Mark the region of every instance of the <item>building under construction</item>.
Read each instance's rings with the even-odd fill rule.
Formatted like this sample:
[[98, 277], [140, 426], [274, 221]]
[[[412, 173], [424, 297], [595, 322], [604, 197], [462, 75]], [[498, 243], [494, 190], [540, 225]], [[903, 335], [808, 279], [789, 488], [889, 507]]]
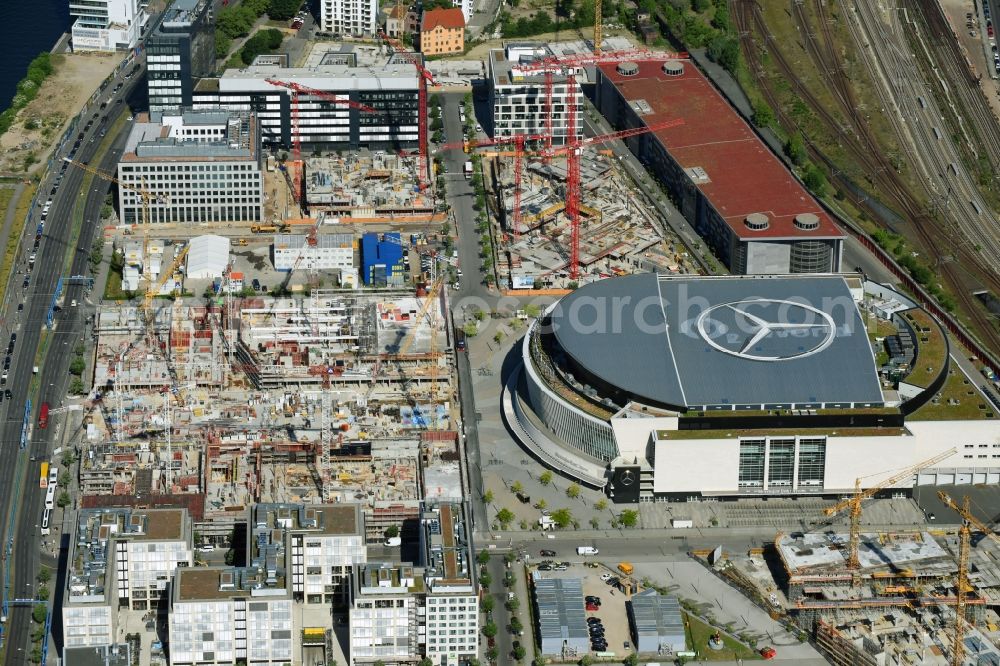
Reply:
[[434, 211], [434, 202], [430, 192], [419, 190], [418, 158], [402, 156], [388, 151], [361, 151], [325, 157], [311, 157], [305, 160], [305, 193], [306, 203], [312, 215], [322, 212], [349, 222], [422, 223], [429, 222]]
[[[694, 267], [683, 245], [668, 229], [660, 214], [638, 196], [630, 179], [610, 155], [590, 150], [581, 157], [581, 188], [579, 258], [581, 279], [586, 281], [636, 272], [694, 272]], [[571, 225], [566, 213], [566, 160], [557, 159], [546, 162], [540, 159], [526, 160], [521, 180], [520, 215], [515, 215], [514, 160], [505, 152], [493, 163], [498, 172], [502, 196], [502, 238], [506, 240], [505, 251], [499, 259], [500, 273], [513, 288], [530, 288], [537, 282], [547, 286], [563, 287], [570, 262]]]

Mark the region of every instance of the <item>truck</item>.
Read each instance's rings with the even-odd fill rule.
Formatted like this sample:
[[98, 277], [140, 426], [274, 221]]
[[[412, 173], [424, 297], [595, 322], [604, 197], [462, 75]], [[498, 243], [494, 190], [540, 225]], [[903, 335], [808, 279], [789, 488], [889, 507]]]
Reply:
[[278, 231], [278, 227], [275, 225], [251, 225], [251, 233], [274, 233]]
[[41, 405], [39, 413], [38, 422], [39, 429], [45, 429], [47, 426], [49, 414], [49, 403], [45, 402]]
[[465, 161], [463, 169], [466, 180], [470, 180], [472, 178], [473, 170], [473, 163], [470, 161]]
[[595, 555], [599, 554], [599, 550], [592, 546], [579, 546], [576, 550], [578, 555], [582, 556], [585, 555]]

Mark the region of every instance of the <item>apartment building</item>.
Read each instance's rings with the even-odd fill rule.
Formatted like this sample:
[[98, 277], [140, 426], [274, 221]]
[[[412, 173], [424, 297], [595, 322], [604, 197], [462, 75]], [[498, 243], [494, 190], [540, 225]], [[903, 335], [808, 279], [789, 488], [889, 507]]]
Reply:
[[386, 34], [401, 41], [404, 35], [412, 35], [418, 30], [419, 24], [417, 12], [412, 10], [406, 3], [399, 5], [394, 5], [390, 7], [387, 13], [385, 28]]
[[[545, 59], [555, 55], [545, 44], [532, 42], [509, 43], [504, 49], [492, 49], [489, 54], [487, 75], [490, 82], [490, 105], [493, 113], [492, 122], [495, 137], [548, 133], [550, 125], [553, 145], [565, 145], [568, 137], [568, 111], [571, 104], [575, 106], [577, 120], [573, 140], [582, 137], [583, 94], [577, 79], [579, 68], [545, 64]], [[546, 69], [552, 74], [552, 102], [549, 110], [546, 89]]]
[[351, 234], [317, 234], [314, 243], [310, 243], [307, 235], [279, 234], [274, 236], [273, 257], [275, 270], [285, 271], [294, 269], [339, 270], [343, 273], [357, 275], [355, 264], [355, 237]]
[[66, 648], [108, 646], [114, 643], [116, 635], [117, 610], [122, 607], [143, 611], [155, 608], [160, 598], [167, 593], [175, 570], [192, 566], [191, 528], [187, 512], [181, 509], [138, 510], [122, 508], [81, 510], [71, 546], [62, 615]]
[[466, 524], [461, 504], [444, 503], [424, 513], [422, 519], [425, 561], [424, 578], [426, 589], [426, 643], [425, 654], [437, 665], [453, 665], [468, 661], [478, 654], [478, 604]]
[[419, 43], [420, 52], [427, 56], [445, 55], [464, 52], [465, 18], [461, 8], [440, 8], [424, 11], [422, 16]]
[[298, 132], [303, 154], [307, 155], [318, 149], [326, 151], [368, 149], [397, 151], [415, 148], [418, 142], [418, 76], [415, 66], [402, 54], [372, 56], [338, 52], [326, 54], [317, 66], [304, 68], [291, 68], [273, 64], [260, 64], [237, 70], [226, 70], [220, 78], [202, 79], [194, 89], [193, 109], [251, 112], [258, 118], [262, 143], [266, 146], [290, 149], [293, 143], [292, 108], [292, 91], [269, 83], [268, 79], [295, 83], [370, 107], [374, 112], [333, 103], [328, 100], [304, 94], [298, 96]]
[[149, 17], [145, 10], [146, 3], [141, 0], [70, 0], [69, 7], [70, 18], [74, 19], [71, 29], [71, 44], [74, 51], [105, 51], [109, 52], [130, 50], [138, 44]]
[[425, 636], [423, 624], [419, 618], [423, 605], [424, 580], [412, 566], [383, 563], [370, 563], [355, 569], [352, 584], [352, 603], [349, 611], [350, 645], [350, 666], [374, 665], [377, 661], [389, 666], [406, 662], [417, 662], [421, 657], [421, 646]]
[[367, 560], [364, 530], [364, 517], [360, 504], [346, 504], [311, 506], [299, 504], [258, 504], [253, 509], [253, 529], [255, 533], [270, 531], [272, 539], [287, 540], [285, 547], [290, 556], [288, 568], [291, 578], [291, 591], [295, 599], [310, 604], [345, 602], [348, 597], [352, 567], [364, 564]]
[[342, 36], [374, 36], [377, 30], [378, 0], [320, 0], [320, 31], [326, 33]]
[[194, 86], [197, 79], [210, 75], [215, 70], [215, 37], [212, 13], [212, 3], [208, 0], [175, 0], [162, 14], [145, 41], [147, 65], [147, 86], [150, 111], [176, 110], [191, 105]]
[[183, 111], [140, 113], [131, 130], [117, 168], [118, 179], [123, 183], [149, 191], [153, 195], [147, 203], [137, 190], [119, 187], [119, 210], [123, 224], [145, 223], [144, 206], [148, 211], [148, 223], [259, 222], [263, 215], [263, 192], [260, 162], [260, 138], [256, 118], [250, 113]]

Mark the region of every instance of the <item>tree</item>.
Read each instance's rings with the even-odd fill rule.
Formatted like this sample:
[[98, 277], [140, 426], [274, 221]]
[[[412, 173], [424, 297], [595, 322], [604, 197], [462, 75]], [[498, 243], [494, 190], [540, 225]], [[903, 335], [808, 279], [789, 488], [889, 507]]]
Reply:
[[497, 514], [497, 519], [505, 529], [515, 518], [514, 514], [510, 510], [506, 508], [502, 508]]
[[85, 368], [85, 360], [79, 356], [75, 356], [71, 362], [69, 368], [70, 373], [78, 376], [82, 374]]
[[542, 485], [547, 486], [552, 482], [553, 476], [551, 471], [546, 470], [539, 476], [539, 480]]
[[579, 497], [581, 490], [579, 485], [572, 483], [566, 489], [566, 494], [570, 499], [574, 499]]
[[57, 506], [60, 508], [65, 508], [71, 503], [71, 499], [67, 491], [63, 490], [60, 494], [57, 500]]
[[563, 529], [571, 525], [573, 521], [572, 512], [567, 508], [556, 509], [550, 516], [558, 528]]
[[497, 648], [495, 646], [488, 649], [486, 655], [488, 659], [492, 662], [496, 661], [499, 653]]
[[519, 601], [517, 597], [513, 597], [515, 598], [508, 599], [505, 604], [506, 609], [510, 612], [516, 612], [519, 607]]
[[805, 145], [801, 134], [795, 132], [790, 135], [784, 147], [785, 153], [795, 165], [802, 166], [805, 162], [807, 157]]
[[302, 0], [270, 0], [270, 4], [266, 11], [271, 19], [284, 21], [292, 18], [299, 10], [303, 3]]
[[86, 390], [81, 378], [75, 377], [70, 381], [69, 391], [71, 394], [78, 395], [83, 395], [86, 391]]
[[487, 490], [483, 495], [483, 499], [484, 503], [489, 504], [494, 501], [494, 495], [491, 490]]
[[606, 499], [602, 498], [595, 503], [594, 508], [600, 511], [606, 510], [608, 504]]
[[524, 309], [527, 316], [532, 318], [536, 318], [540, 315], [541, 311], [540, 305], [532, 304], [527, 304]]
[[419, 661], [418, 662], [418, 666], [434, 666], [433, 662], [430, 658], [426, 657], [425, 657]]
[[504, 555], [503, 559], [506, 564], [512, 564], [516, 560], [517, 556], [513, 552], [509, 552]]
[[489, 588], [490, 584], [491, 586], [492, 579], [488, 572], [481, 572], [479, 580], [481, 585], [485, 588]]
[[590, 666], [594, 663], [594, 659], [590, 654], [586, 654], [580, 659], [579, 664], [581, 666]]
[[637, 654], [633, 652], [626, 657], [624, 661], [625, 666], [637, 666], [639, 662]]
[[45, 621], [47, 613], [47, 608], [43, 605], [36, 605], [32, 612], [32, 618], [35, 622], [42, 625]]
[[511, 491], [515, 493], [523, 493], [523, 485], [518, 481], [514, 481], [511, 485]]
[[731, 73], [735, 73], [739, 66], [740, 55], [739, 44], [736, 38], [728, 35], [720, 35], [711, 40], [708, 45], [707, 53], [710, 59], [717, 63]]
[[819, 168], [812, 164], [808, 164], [805, 168], [803, 175], [803, 182], [810, 191], [819, 198], [825, 196], [827, 187], [827, 182], [823, 173]]
[[547, 506], [547, 502], [544, 498], [540, 498], [535, 505], [535, 507], [539, 510], [545, 510]]
[[482, 565], [488, 564], [490, 560], [490, 553], [484, 550], [477, 553], [477, 562]]
[[399, 536], [400, 532], [399, 527], [395, 525], [391, 525], [386, 528], [384, 532], [384, 536], [388, 539], [394, 538]]
[[600, 522], [596, 517], [592, 517], [589, 522], [590, 522], [591, 527], [594, 529], [598, 529], [600, 524]]
[[71, 475], [67, 470], [63, 470], [59, 475], [58, 479], [58, 483], [60, 487], [66, 488], [70, 485], [71, 479]]
[[522, 645], [518, 644], [512, 651], [512, 654], [517, 661], [521, 661], [525, 658], [526, 654], [526, 649]]
[[483, 627], [482, 631], [483, 635], [489, 638], [495, 637], [498, 631], [497, 626], [493, 621], [488, 621]]
[[216, 30], [215, 39], [215, 57], [220, 60], [226, 57], [232, 44], [232, 40], [224, 33], [220, 30]]
[[523, 629], [523, 625], [517, 616], [512, 616], [509, 624], [511, 633], [517, 634], [519, 632]]
[[639, 515], [637, 511], [629, 509], [623, 511], [619, 514], [618, 519], [621, 525], [629, 528], [637, 526]]
[[38, 600], [47, 601], [49, 598], [50, 593], [48, 587], [44, 586], [40, 586], [36, 592]]
[[495, 606], [495, 599], [491, 596], [484, 596], [480, 603], [480, 608], [482, 612], [486, 613], [490, 613], [494, 610]]
[[36, 580], [41, 584], [45, 584], [49, 582], [51, 578], [51, 570], [47, 567], [42, 566], [39, 570], [36, 576]]
[[775, 121], [774, 112], [766, 103], [761, 100], [757, 100], [753, 105], [753, 118], [754, 124], [761, 128], [773, 125]]

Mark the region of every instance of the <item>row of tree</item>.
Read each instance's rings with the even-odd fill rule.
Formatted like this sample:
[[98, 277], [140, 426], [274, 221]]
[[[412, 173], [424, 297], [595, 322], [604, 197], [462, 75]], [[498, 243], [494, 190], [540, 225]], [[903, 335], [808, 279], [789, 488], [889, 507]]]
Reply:
[[29, 63], [26, 75], [17, 85], [17, 91], [12, 100], [10, 107], [0, 114], [0, 134], [4, 133], [13, 125], [17, 112], [28, 104], [37, 94], [44, 80], [54, 72], [54, 65], [49, 52], [42, 52]]

